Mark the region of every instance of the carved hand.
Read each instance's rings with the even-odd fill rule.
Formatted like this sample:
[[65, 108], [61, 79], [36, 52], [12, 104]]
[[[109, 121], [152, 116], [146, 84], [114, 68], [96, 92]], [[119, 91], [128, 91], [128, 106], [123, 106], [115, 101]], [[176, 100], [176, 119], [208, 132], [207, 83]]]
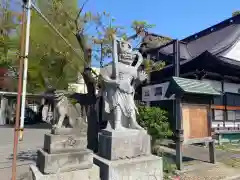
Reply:
[[148, 76], [145, 71], [139, 71], [138, 74], [138, 78], [141, 82], [146, 80], [148, 77]]

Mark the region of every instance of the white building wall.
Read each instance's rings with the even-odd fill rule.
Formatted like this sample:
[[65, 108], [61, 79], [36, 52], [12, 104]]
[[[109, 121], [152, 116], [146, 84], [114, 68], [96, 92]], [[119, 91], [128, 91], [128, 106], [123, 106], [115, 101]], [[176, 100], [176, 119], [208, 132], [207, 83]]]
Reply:
[[233, 47], [228, 51], [224, 54], [223, 53], [223, 57], [230, 58], [228, 59], [233, 59], [237, 61], [240, 61], [240, 38]]
[[[77, 82], [75, 83], [69, 83], [68, 86], [68, 90], [71, 91], [78, 93], [88, 94], [87, 93], [87, 87], [80, 73], [79, 73]], [[100, 72], [100, 68], [92, 67], [93, 71], [96, 71], [94, 72], [98, 75]]]

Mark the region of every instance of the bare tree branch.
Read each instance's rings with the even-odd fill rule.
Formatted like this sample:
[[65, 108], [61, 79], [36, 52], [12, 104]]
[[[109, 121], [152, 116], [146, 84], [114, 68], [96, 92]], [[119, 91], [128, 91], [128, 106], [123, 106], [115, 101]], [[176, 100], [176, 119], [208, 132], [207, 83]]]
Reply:
[[85, 1], [82, 5], [82, 7], [81, 7], [75, 20], [75, 23], [77, 30], [78, 31], [82, 31], [82, 29], [80, 30], [79, 27], [78, 20], [82, 12], [84, 7], [88, 1], [89, 0], [85, 0]]

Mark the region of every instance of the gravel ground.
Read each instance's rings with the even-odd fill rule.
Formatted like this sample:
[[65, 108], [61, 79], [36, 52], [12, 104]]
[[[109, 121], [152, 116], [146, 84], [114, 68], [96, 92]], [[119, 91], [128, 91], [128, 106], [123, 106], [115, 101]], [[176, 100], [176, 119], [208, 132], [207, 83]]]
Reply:
[[223, 180], [227, 177], [226, 176], [222, 176], [208, 177], [203, 177], [193, 176], [185, 175], [186, 174], [180, 176], [180, 180]]
[[215, 165], [208, 164], [202, 163], [201, 167], [197, 166], [196, 167], [196, 168], [186, 172], [180, 174], [180, 179], [183, 180], [224, 180], [224, 179], [239, 175], [239, 170], [235, 168], [232, 168], [221, 163], [218, 163]]
[[[184, 171], [181, 173], [179, 173], [180, 177], [181, 180], [195, 180], [193, 179], [200, 180], [224, 180], [227, 178], [233, 177], [239, 175], [240, 175], [239, 170], [239, 160], [237, 157], [240, 155], [239, 152], [231, 152], [218, 150], [216, 151], [216, 155], [218, 163], [216, 164], [212, 164], [208, 163], [209, 159], [208, 153], [208, 149], [207, 148], [192, 146], [186, 146], [183, 150], [184, 160], [185, 158], [184, 165]], [[161, 147], [163, 151], [167, 152], [175, 157], [175, 150], [164, 147]], [[236, 178], [230, 180], [240, 180], [240, 177]], [[185, 157], [190, 157], [188, 158]]]

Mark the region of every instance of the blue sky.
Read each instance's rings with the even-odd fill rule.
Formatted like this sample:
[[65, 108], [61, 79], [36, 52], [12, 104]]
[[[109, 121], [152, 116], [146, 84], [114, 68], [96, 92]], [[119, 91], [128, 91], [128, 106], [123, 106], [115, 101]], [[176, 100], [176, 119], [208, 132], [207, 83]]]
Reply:
[[[130, 26], [133, 20], [146, 20], [148, 23], [157, 25], [151, 31], [157, 34], [165, 35], [174, 38], [178, 38], [180, 39], [202, 30], [223, 20], [230, 17], [233, 11], [240, 10], [240, 4], [239, 0], [203, 0], [199, 1], [183, 0], [150, 0], [146, 1], [140, 0], [90, 0], [86, 6], [86, 10], [90, 10], [96, 12], [101, 12], [105, 10], [111, 14], [116, 20], [116, 24], [126, 26]], [[80, 0], [79, 4], [84, 1]]]

